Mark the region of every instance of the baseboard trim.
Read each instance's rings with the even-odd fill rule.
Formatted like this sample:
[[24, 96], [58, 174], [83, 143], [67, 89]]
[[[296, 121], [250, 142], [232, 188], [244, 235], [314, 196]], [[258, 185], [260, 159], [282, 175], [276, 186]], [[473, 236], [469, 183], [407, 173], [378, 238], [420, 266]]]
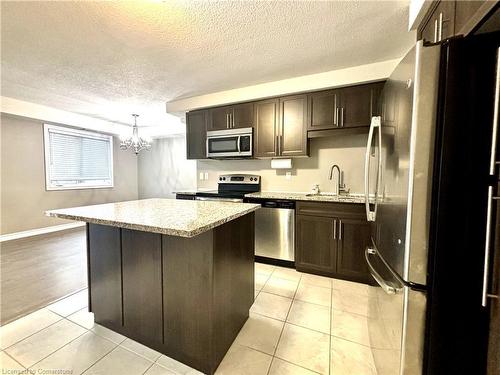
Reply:
[[30, 230], [11, 233], [0, 235], [0, 242], [3, 242], [18, 239], [49, 233], [71, 229], [79, 227], [85, 226], [85, 222], [74, 222], [76, 223], [71, 223], [52, 226], [48, 227], [38, 228]]

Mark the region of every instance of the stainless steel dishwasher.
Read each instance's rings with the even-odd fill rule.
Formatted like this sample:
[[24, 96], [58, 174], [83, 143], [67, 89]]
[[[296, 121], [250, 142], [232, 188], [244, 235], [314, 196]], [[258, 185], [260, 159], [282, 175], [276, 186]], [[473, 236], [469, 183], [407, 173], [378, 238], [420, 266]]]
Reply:
[[275, 200], [253, 199], [249, 198], [244, 200], [249, 202], [261, 204], [262, 208], [255, 212], [255, 255], [258, 257], [263, 257], [283, 261], [294, 262], [295, 240], [295, 202], [286, 200]]

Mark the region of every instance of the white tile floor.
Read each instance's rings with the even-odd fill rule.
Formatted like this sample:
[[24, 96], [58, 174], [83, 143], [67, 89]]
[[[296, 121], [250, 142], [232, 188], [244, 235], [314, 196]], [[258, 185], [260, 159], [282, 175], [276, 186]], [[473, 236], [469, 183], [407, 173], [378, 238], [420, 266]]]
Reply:
[[[375, 319], [376, 309], [370, 308], [375, 304], [365, 285], [300, 273], [293, 270], [256, 263], [255, 302], [251, 309], [249, 318], [217, 370], [218, 375], [238, 375], [340, 374], [357, 375], [377, 373], [373, 354], [374, 350], [386, 350], [384, 337], [378, 338], [381, 346], [372, 348], [373, 340], [368, 331], [368, 319]], [[149, 348], [94, 323], [92, 314], [86, 310], [87, 291], [85, 290], [0, 328], [0, 367], [13, 373], [29, 368], [35, 374], [48, 370], [69, 370], [71, 374], [85, 374], [128, 375], [141, 374], [154, 375], [177, 374], [192, 375], [200, 373]]]

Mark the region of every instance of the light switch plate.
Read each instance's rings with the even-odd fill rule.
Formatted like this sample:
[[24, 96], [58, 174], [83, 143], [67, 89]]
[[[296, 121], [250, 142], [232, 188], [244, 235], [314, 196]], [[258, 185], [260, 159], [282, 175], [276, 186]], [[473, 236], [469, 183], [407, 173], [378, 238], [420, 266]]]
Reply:
[[205, 173], [201, 172], [199, 174], [199, 180], [204, 180], [204, 174]]
[[205, 172], [204, 175], [204, 179], [207, 180], [208, 180], [209, 176], [208, 177], [208, 172]]
[[287, 171], [285, 175], [285, 178], [288, 180], [290, 180], [292, 175], [291, 171]]

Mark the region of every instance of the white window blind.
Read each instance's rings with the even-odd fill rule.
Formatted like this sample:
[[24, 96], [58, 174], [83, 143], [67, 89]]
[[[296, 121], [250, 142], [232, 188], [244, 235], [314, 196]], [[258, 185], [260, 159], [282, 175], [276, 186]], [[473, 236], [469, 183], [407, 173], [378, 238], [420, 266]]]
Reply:
[[111, 136], [90, 132], [77, 130], [46, 124], [44, 128], [46, 179], [47, 190], [72, 189], [92, 188], [113, 187], [113, 140]]

